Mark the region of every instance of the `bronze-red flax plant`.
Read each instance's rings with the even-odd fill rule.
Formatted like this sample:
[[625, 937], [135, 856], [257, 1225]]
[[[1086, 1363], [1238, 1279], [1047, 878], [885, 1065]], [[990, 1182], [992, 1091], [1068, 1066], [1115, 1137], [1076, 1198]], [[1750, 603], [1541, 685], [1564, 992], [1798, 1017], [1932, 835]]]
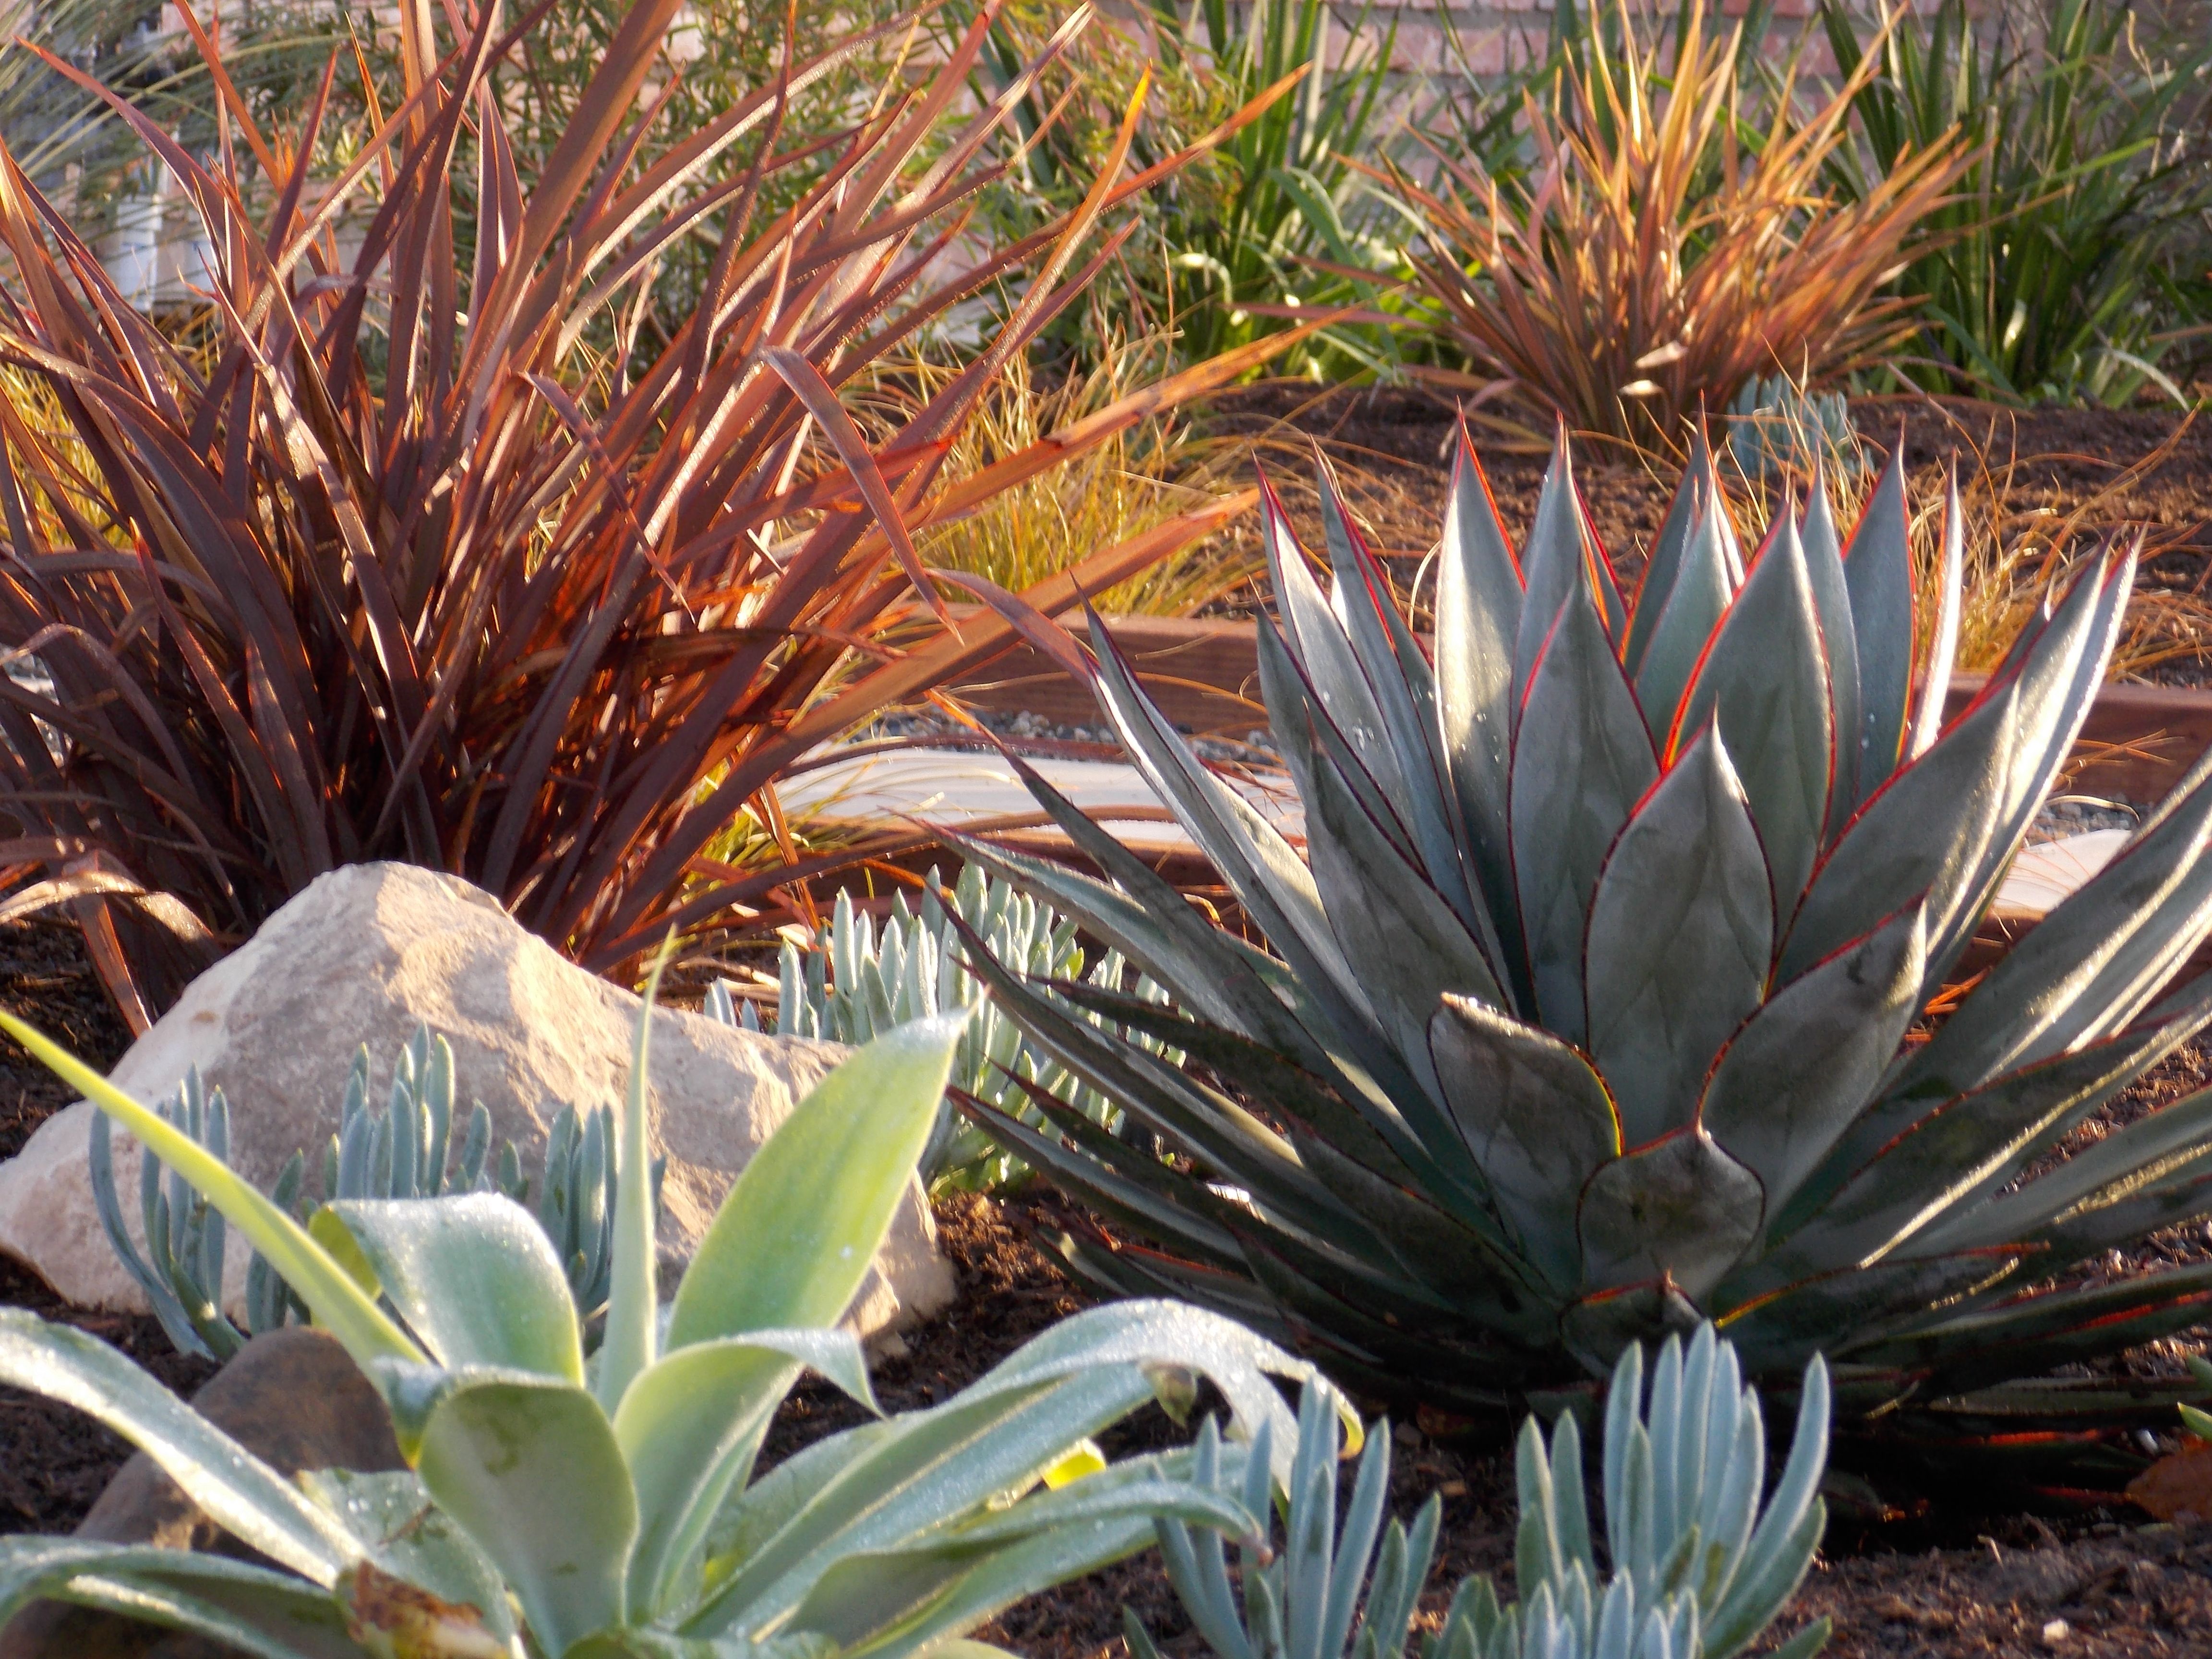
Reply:
[[[335, 58], [296, 134], [257, 131], [204, 33], [192, 25], [234, 125], [219, 161], [207, 163], [118, 104], [181, 187], [216, 250], [205, 290], [215, 343], [189, 356], [125, 304], [62, 214], [9, 159], [0, 163], [0, 224], [15, 279], [0, 302], [0, 355], [23, 393], [0, 404], [6, 557], [0, 564], [0, 644], [48, 672], [0, 679], [0, 788], [20, 832], [0, 853], [31, 904], [66, 897], [95, 907], [110, 969], [164, 937], [239, 936], [323, 871], [361, 859], [397, 858], [463, 874], [587, 966], [617, 969], [665, 933], [725, 912], [736, 889], [702, 849], [803, 751], [889, 703], [923, 695], [1009, 643], [995, 619], [954, 626], [916, 560], [913, 537], [1164, 408], [1233, 377], [1267, 349], [1190, 369], [962, 480], [940, 477], [946, 451], [989, 381], [1119, 247], [1103, 216], [1183, 158], [1123, 178], [1135, 109], [1089, 195], [1073, 213], [947, 280], [926, 274], [963, 237], [968, 203], [997, 174], [996, 140], [1036, 73], [1089, 21], [1079, 9], [1002, 95], [978, 110], [966, 94], [994, 7], [848, 131], [799, 140], [782, 130], [788, 97], [832, 60], [800, 64], [655, 155], [644, 148], [669, 87], [647, 84], [678, 0], [645, 0], [629, 13], [565, 131], [526, 177], [503, 132], [495, 72], [544, 10], [504, 35], [490, 6], [441, 57], [421, 9], [400, 8], [407, 96], [334, 182], [307, 176], [338, 70]], [[846, 416], [840, 388], [904, 349], [966, 296], [1002, 283], [1020, 294], [981, 355], [871, 440]], [[1231, 499], [1103, 550], [1030, 592], [1049, 611], [1120, 580], [1242, 505]], [[718, 246], [702, 304], [655, 350], [637, 323], [658, 257], [695, 235]], [[763, 180], [787, 167], [812, 181], [775, 211]], [[339, 215], [358, 198], [367, 229], [342, 257]], [[167, 992], [122, 986], [126, 1012], [142, 1018]], [[912, 23], [902, 17], [845, 41], [839, 55]]]
[[1595, 15], [1542, 98], [1527, 97], [1522, 115], [1536, 163], [1526, 183], [1499, 183], [1473, 161], [1439, 153], [1433, 190], [1395, 179], [1425, 222], [1425, 246], [1408, 253], [1441, 330], [1484, 371], [1582, 430], [1669, 447], [1699, 406], [1723, 407], [1748, 376], [1777, 373], [1820, 381], [1871, 360], [1909, 335], [1916, 324], [1902, 301], [1876, 292], [1909, 256], [1919, 221], [1941, 203], [1971, 159], [1954, 132], [1924, 149], [1903, 150], [1878, 185], [1850, 204], [1831, 199], [1821, 171], [1845, 133], [1852, 100], [1875, 58], [1808, 115], [1796, 112], [1794, 69], [1773, 94], [1762, 132], [1738, 108], [1742, 27], [1709, 40], [1699, 7], [1684, 7], [1670, 69], [1663, 40], [1634, 22], [1623, 0], [1618, 55]]

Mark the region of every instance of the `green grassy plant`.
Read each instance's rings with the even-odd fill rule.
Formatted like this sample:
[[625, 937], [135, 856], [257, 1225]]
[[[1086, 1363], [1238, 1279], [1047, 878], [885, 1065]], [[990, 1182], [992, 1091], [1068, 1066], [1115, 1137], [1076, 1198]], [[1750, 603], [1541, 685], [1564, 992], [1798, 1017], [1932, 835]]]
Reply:
[[1854, 89], [1855, 135], [1830, 157], [1827, 177], [1851, 200], [1870, 199], [1896, 165], [1960, 126], [1975, 148], [1972, 162], [1927, 222], [1932, 245], [1906, 266], [1895, 290], [1918, 301], [1919, 339], [1893, 372], [1912, 384], [2021, 402], [2054, 400], [2123, 404], [2147, 391], [2185, 403], [2188, 396], [2160, 365], [2192, 317], [2174, 305], [2198, 273], [2175, 263], [2189, 225], [2212, 201], [2201, 131], [2212, 43], [2176, 36], [2140, 40], [2135, 8], [2109, 0], [2046, 0], [1980, 20], [1960, 0], [1902, 15], [1871, 34], [1844, 0], [1822, 0], [1821, 21], [1845, 72], [1875, 68]]

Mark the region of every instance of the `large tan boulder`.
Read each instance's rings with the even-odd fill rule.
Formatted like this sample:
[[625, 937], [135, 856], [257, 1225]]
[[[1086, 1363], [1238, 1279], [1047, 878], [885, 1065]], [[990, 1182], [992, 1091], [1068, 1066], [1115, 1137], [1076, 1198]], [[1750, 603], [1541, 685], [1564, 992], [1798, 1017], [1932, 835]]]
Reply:
[[[571, 964], [469, 883], [410, 865], [350, 866], [322, 876], [269, 919], [246, 945], [209, 969], [125, 1055], [112, 1075], [118, 1085], [149, 1104], [174, 1091], [191, 1065], [231, 1102], [231, 1164], [265, 1188], [296, 1148], [308, 1152], [311, 1172], [337, 1123], [348, 1066], [364, 1041], [373, 1058], [371, 1102], [380, 1110], [397, 1053], [424, 1020], [455, 1052], [457, 1117], [477, 1098], [491, 1112], [495, 1144], [511, 1139], [533, 1178], [541, 1166], [548, 1127], [563, 1103], [586, 1109], [622, 1102], [641, 1000]], [[651, 1142], [667, 1160], [659, 1239], [665, 1295], [689, 1261], [738, 1172], [803, 1096], [848, 1052], [838, 1044], [751, 1035], [694, 1013], [662, 1007], [654, 1011], [648, 1063]], [[69, 1301], [88, 1307], [143, 1311], [143, 1295], [114, 1256], [98, 1221], [87, 1173], [90, 1104], [79, 1102], [43, 1123], [17, 1157], [0, 1164], [0, 1249], [29, 1265]], [[917, 1182], [902, 1207], [849, 1321], [867, 1335], [933, 1315], [953, 1297], [952, 1273], [938, 1253], [927, 1203]], [[114, 1140], [117, 1183], [133, 1236], [138, 1230], [137, 1143], [118, 1133]], [[248, 1250], [233, 1231], [225, 1305], [240, 1308]]]

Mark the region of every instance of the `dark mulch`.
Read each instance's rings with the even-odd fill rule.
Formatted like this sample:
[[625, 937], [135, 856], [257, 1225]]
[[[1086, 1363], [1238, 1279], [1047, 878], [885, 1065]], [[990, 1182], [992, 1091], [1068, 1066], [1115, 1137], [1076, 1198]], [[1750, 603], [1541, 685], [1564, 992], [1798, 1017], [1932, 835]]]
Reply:
[[[130, 1033], [92, 971], [81, 934], [73, 925], [30, 919], [0, 924], [0, 1006], [33, 1024], [76, 1054], [104, 1067], [112, 1066], [129, 1046]], [[0, 1160], [15, 1155], [40, 1121], [76, 1097], [73, 1091], [11, 1042], [0, 1042]]]

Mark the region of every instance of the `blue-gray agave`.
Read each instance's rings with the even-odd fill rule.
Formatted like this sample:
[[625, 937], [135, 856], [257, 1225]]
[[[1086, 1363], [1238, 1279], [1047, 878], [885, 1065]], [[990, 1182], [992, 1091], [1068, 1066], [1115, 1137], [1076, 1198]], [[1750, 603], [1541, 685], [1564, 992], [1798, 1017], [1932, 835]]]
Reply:
[[[1914, 1028], [1960, 960], [2081, 727], [2124, 617], [2134, 555], [2100, 550], [2036, 613], [1962, 712], [1944, 720], [1959, 625], [1963, 525], [1953, 495], [1932, 617], [1917, 608], [1902, 471], [1893, 458], [1846, 544], [1821, 494], [1778, 518], [1745, 560], [1701, 445], [1629, 608], [1579, 501], [1563, 438], [1517, 556], [1462, 435], [1441, 545], [1433, 658], [1392, 604], [1382, 570], [1324, 478], [1330, 589], [1323, 592], [1271, 492], [1262, 503], [1276, 612], [1257, 624], [1261, 680], [1274, 734], [1303, 800], [1306, 846], [1293, 847], [1198, 759], [1109, 647], [1096, 662], [1042, 624], [1030, 635], [1089, 677], [1131, 757], [1218, 870], [1269, 951], [1218, 927], [1038, 779], [1030, 787], [1107, 880], [978, 843], [965, 853], [1052, 902], [1168, 988], [1174, 1015], [1076, 987], [1045, 996], [1013, 971], [979, 969], [1031, 1038], [1187, 1156], [1172, 1164], [1133, 1157], [1063, 1110], [1048, 1134], [975, 1108], [1011, 1148], [1154, 1249], [1066, 1242], [1077, 1267], [1123, 1291], [1186, 1295], [1239, 1314], [1382, 1395], [1475, 1407], [1609, 1366], [1626, 1343], [1717, 1320], [1755, 1373], [1787, 1382], [1816, 1348], [1828, 1354], [1848, 1415], [1915, 1400], [1884, 1431], [1949, 1440], [2088, 1413], [2100, 1425], [2170, 1422], [2172, 1408], [2121, 1383], [2000, 1384], [2197, 1323], [2212, 1291], [2212, 1266], [2190, 1266], [2086, 1288], [2067, 1278], [2087, 1259], [2212, 1209], [2212, 1092], [2183, 1098], [2054, 1162], [2071, 1131], [2212, 1018], [2212, 979], [2165, 989], [2212, 928], [2212, 760], [2202, 761], [2109, 864], [2011, 949], [1929, 1033]], [[1199, 1063], [1177, 1068], [1068, 1015], [1062, 1000], [1168, 1042]], [[2081, 1449], [2019, 1440], [2021, 1456]]]
[[1230, 1402], [1248, 1442], [1264, 1425], [1287, 1474], [1297, 1429], [1267, 1372], [1312, 1378], [1312, 1368], [1215, 1314], [1153, 1301], [1096, 1308], [1054, 1327], [948, 1401], [822, 1439], [757, 1480], [754, 1465], [777, 1405], [805, 1370], [874, 1407], [859, 1341], [839, 1324], [902, 1200], [942, 1092], [960, 1021], [916, 1022], [860, 1050], [801, 1103], [741, 1172], [665, 1310], [659, 1305], [647, 1168], [643, 1021], [619, 1132], [612, 1286], [601, 1346], [587, 1360], [572, 1291], [545, 1233], [523, 1207], [495, 1192], [334, 1202], [302, 1227], [200, 1146], [10, 1014], [0, 1025], [189, 1180], [273, 1264], [382, 1394], [409, 1468], [385, 1475], [331, 1471], [288, 1482], [107, 1345], [18, 1309], [0, 1310], [0, 1381], [71, 1403], [140, 1448], [228, 1533], [270, 1561], [33, 1535], [0, 1539], [0, 1622], [37, 1596], [116, 1610], [273, 1659], [361, 1659], [398, 1653], [566, 1659], [902, 1659], [959, 1637], [1012, 1601], [1149, 1546], [1156, 1515], [1245, 1534], [1260, 1522], [1232, 1498], [1187, 1480], [1188, 1453], [1101, 1465], [1091, 1437], [1157, 1396], [1179, 1403], [1204, 1377]]

